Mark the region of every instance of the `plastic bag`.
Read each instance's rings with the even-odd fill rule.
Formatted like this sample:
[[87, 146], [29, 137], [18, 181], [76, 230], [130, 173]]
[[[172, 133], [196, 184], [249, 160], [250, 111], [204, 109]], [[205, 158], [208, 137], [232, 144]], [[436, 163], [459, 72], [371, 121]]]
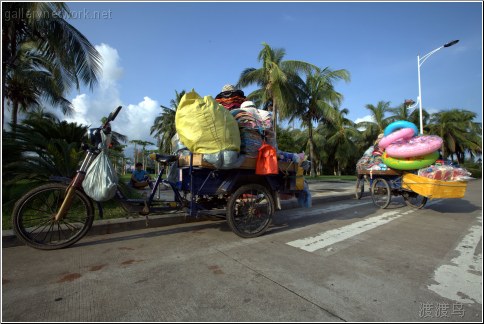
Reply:
[[217, 169], [230, 169], [237, 168], [242, 165], [246, 157], [244, 155], [240, 155], [238, 152], [226, 150], [224, 150], [217, 153], [209, 154], [203, 154], [203, 160], [213, 165]]
[[181, 99], [176, 112], [175, 119], [176, 130], [182, 143], [193, 153], [202, 153], [206, 154], [217, 153], [224, 150], [240, 152], [240, 135], [237, 123], [235, 119], [228, 110], [219, 104], [210, 96], [201, 97], [193, 90], [184, 95]]
[[256, 163], [256, 174], [261, 175], [278, 174], [278, 168], [277, 153], [275, 148], [268, 144], [264, 143], [259, 149], [259, 151]]
[[[94, 160], [89, 167], [82, 185], [85, 192], [89, 197], [96, 201], [107, 201], [115, 196], [117, 188], [118, 178], [116, 173], [104, 148], [103, 148], [101, 152]], [[103, 140], [103, 144], [106, 144], [104, 135], [102, 132]]]

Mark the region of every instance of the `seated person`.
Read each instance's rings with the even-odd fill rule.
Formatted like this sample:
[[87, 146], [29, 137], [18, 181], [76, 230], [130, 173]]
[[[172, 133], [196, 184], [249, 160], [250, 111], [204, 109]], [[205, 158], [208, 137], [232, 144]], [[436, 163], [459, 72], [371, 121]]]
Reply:
[[130, 182], [133, 187], [138, 189], [142, 189], [147, 186], [148, 186], [152, 187], [152, 185], [149, 180], [150, 180], [150, 176], [149, 176], [148, 172], [142, 169], [143, 165], [143, 164], [139, 162], [135, 164], [135, 169], [133, 172], [131, 177]]

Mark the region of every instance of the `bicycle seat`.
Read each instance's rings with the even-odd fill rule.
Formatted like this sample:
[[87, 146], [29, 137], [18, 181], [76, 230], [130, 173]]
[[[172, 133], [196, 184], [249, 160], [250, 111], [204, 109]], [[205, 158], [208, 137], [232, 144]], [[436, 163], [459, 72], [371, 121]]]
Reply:
[[155, 160], [158, 162], [165, 164], [173, 162], [177, 160], [177, 156], [175, 155], [164, 155], [155, 153], [151, 153], [149, 156], [151, 160]]

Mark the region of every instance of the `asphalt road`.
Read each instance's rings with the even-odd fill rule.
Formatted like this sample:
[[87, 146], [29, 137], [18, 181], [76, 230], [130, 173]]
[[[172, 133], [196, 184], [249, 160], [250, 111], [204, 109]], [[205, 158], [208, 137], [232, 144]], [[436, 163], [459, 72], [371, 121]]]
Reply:
[[351, 199], [316, 205], [309, 209], [294, 209], [277, 212], [272, 228], [264, 235], [254, 239], [241, 239], [231, 232], [224, 221], [209, 221], [91, 236], [64, 250], [42, 251], [23, 246], [2, 248], [2, 321], [291, 321], [404, 321], [461, 321], [482, 322], [482, 180], [469, 183], [464, 199], [433, 199], [421, 210], [407, 208], [398, 196], [387, 209], [377, 209], [368, 196], [360, 200]]

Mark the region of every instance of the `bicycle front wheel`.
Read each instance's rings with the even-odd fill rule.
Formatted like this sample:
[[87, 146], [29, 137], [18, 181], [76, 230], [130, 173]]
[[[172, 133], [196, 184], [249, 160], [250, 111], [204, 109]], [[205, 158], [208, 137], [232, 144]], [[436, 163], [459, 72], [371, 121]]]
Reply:
[[73, 244], [82, 238], [91, 227], [94, 219], [94, 207], [90, 198], [85, 194], [79, 190], [75, 190], [72, 204], [64, 218], [56, 221], [55, 216], [65, 198], [67, 190], [67, 185], [54, 183], [41, 186], [28, 192], [20, 199], [15, 204], [12, 217], [13, 227], [14, 231], [18, 238], [26, 244], [34, 248], [45, 250], [50, 250], [64, 248]]

